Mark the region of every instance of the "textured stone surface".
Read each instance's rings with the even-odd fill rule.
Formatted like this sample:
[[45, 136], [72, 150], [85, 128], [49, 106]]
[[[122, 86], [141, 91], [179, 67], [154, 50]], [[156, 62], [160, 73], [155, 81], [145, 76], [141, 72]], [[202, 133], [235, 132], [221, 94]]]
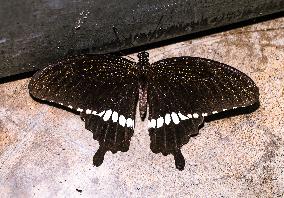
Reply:
[[67, 111], [34, 101], [29, 95], [27, 87], [29, 79], [0, 84], [0, 187], [1, 197], [51, 197], [76, 196], [103, 197], [232, 197], [284, 197], [284, 61], [284, 17], [274, 20], [159, 48], [150, 50], [150, 61], [154, 61], [168, 57], [186, 55], [203, 57], [213, 59], [233, 66], [249, 75], [260, 88], [260, 108], [250, 114], [238, 115], [205, 123], [200, 130], [200, 134], [192, 138], [188, 144], [182, 150], [186, 159], [186, 166], [184, 171], [179, 171], [175, 168], [172, 155], [165, 157], [160, 154], [153, 154], [149, 147], [149, 139], [146, 122], [138, 122], [129, 152], [115, 154], [107, 153], [103, 164], [98, 168], [92, 166], [92, 157], [98, 147], [98, 143], [92, 139], [92, 133], [84, 129], [84, 125], [79, 116]]

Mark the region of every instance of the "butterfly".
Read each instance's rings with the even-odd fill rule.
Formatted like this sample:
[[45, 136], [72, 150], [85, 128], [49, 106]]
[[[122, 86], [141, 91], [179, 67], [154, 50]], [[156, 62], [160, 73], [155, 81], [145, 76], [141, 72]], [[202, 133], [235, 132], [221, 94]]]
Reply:
[[33, 76], [29, 84], [30, 95], [36, 98], [58, 104], [80, 112], [81, 117], [85, 123], [85, 128], [93, 133], [93, 138], [99, 141], [100, 146], [93, 158], [93, 165], [100, 166], [103, 162], [105, 153], [110, 150], [113, 154], [119, 151], [125, 152], [129, 149], [131, 137], [133, 136], [135, 125], [135, 112], [138, 104], [141, 119], [144, 121], [148, 113], [149, 133], [151, 142], [150, 147], [153, 152], [165, 155], [172, 154], [174, 157], [176, 169], [183, 170], [185, 166], [185, 159], [181, 152], [182, 146], [188, 143], [191, 136], [198, 134], [199, 126], [204, 122], [204, 117], [228, 110], [251, 105], [259, 101], [259, 89], [250, 77], [236, 69], [225, 64], [204, 58], [184, 56], [164, 59], [150, 64], [148, 52], [141, 52], [137, 54], [139, 59], [137, 63], [122, 57], [111, 55], [97, 55], [91, 54], [74, 56], [66, 58], [39, 71]]

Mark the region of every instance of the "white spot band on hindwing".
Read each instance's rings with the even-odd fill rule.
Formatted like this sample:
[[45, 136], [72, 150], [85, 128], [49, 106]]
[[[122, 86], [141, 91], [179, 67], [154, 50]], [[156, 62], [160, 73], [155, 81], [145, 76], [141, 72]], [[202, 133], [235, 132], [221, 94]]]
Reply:
[[[209, 113], [195, 113], [184, 115], [183, 114], [179, 112], [180, 113], [171, 112], [173, 113], [168, 113], [163, 117], [158, 117], [157, 119], [153, 119], [149, 120], [148, 128], [159, 128], [163, 126], [164, 124], [168, 125], [172, 122], [175, 124], [179, 124], [181, 121], [189, 119], [196, 119], [200, 117], [204, 117], [209, 115], [207, 114]], [[121, 115], [119, 115], [117, 111], [112, 111], [111, 109], [100, 112], [92, 111], [91, 109], [87, 109], [85, 110], [79, 107], [76, 109], [79, 113], [85, 111], [86, 114], [92, 114], [101, 117], [104, 121], [108, 121], [113, 120], [111, 121], [115, 123], [118, 122], [118, 124], [124, 127], [127, 127], [134, 128], [134, 120], [130, 118], [126, 118], [125, 116]], [[233, 108], [226, 109], [226, 108], [222, 109], [222, 111], [226, 111], [231, 109], [235, 109], [238, 107], [231, 107]], [[219, 112], [217, 111], [213, 111], [209, 114], [216, 114]], [[74, 107], [70, 105], [66, 106], [72, 110]], [[65, 106], [63, 103], [57, 103], [64, 106]], [[55, 101], [51, 101], [49, 102], [53, 102]]]
[[[101, 117], [103, 120], [104, 121], [112, 121], [114, 123], [118, 122], [118, 124], [124, 127], [134, 128], [134, 120], [130, 118], [127, 118], [126, 120], [125, 116], [117, 114], [119, 113], [115, 111], [113, 111], [110, 109], [103, 111], [98, 113], [97, 111], [93, 111], [89, 109], [87, 109], [86, 108], [85, 113], [89, 115], [90, 114]], [[83, 109], [79, 108], [78, 107], [77, 111], [81, 112], [85, 111]]]
[[[134, 120], [130, 118], [127, 118], [126, 120], [125, 116], [117, 114], [119, 113], [115, 111], [112, 111], [111, 109], [100, 112], [94, 111], [90, 109], [87, 109], [85, 110], [79, 107], [76, 110], [81, 113], [81, 112], [85, 112], [88, 115], [92, 114], [93, 115], [101, 117], [104, 121], [108, 121], [111, 119], [114, 123], [118, 122], [119, 124], [120, 125], [124, 127], [134, 128], [135, 124]], [[68, 108], [73, 109], [74, 107], [70, 105], [66, 105]], [[66, 106], [62, 103], [57, 103], [63, 106]], [[50, 100], [50, 102], [55, 102], [51, 100]]]
[[[201, 117], [205, 117], [212, 114], [216, 114], [220, 112], [217, 111], [213, 111], [210, 113], [195, 113], [184, 115], [183, 114], [179, 112], [180, 113], [176, 113], [174, 112], [165, 114], [165, 116], [163, 117], [161, 116], [156, 119], [153, 119], [149, 120], [149, 125], [148, 123], [149, 128], [159, 128], [163, 126], [164, 124], [168, 125], [172, 122], [175, 124], [179, 124], [181, 121], [189, 119], [196, 119]], [[238, 107], [232, 107], [232, 109], [236, 109]], [[223, 109], [223, 111], [230, 110], [228, 109]]]
[[[187, 116], [179, 112], [179, 113], [172, 112], [171, 114], [167, 113], [163, 118], [162, 116], [157, 118], [158, 119], [153, 119], [149, 120], [148, 125], [149, 128], [159, 128], [163, 126], [164, 124], [169, 125], [172, 121], [175, 124], [179, 124], [181, 121], [194, 118], [198, 118], [201, 116], [197, 113], [189, 114]], [[201, 114], [205, 116], [209, 115], [207, 113], [206, 113]]]

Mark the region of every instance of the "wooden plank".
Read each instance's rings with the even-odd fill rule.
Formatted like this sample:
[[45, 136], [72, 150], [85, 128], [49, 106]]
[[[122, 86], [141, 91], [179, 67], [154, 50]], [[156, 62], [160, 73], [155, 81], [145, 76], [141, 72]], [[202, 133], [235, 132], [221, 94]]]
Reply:
[[36, 1], [31, 0], [21, 1], [10, 1], [0, 0], [0, 78], [34, 70], [43, 67], [47, 64], [56, 60], [68, 54], [74, 54], [90, 52], [93, 53], [104, 53], [117, 51], [173, 38], [238, 22], [247, 20], [261, 16], [284, 11], [284, 0], [253, 0], [249, 1], [245, 0], [190, 0], [186, 1], [182, 0], [166, 0], [162, 2], [157, 0], [140, 1], [128, 0], [120, 0], [119, 2], [111, 0], [99, 0], [92, 2], [86, 0], [76, 1]]

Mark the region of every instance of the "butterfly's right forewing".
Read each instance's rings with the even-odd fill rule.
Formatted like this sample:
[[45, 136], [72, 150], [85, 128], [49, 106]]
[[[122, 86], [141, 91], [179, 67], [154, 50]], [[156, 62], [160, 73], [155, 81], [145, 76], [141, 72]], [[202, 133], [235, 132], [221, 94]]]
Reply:
[[102, 162], [104, 153], [109, 150], [114, 153], [118, 151], [124, 151], [128, 150], [134, 126], [135, 113], [138, 97], [138, 89], [137, 70], [134, 63], [123, 58], [109, 55], [84, 55], [68, 58], [56, 64], [51, 65], [36, 73], [30, 82], [29, 87], [30, 94], [36, 98], [56, 103], [75, 110], [79, 111], [83, 120], [85, 121], [87, 129], [93, 132], [94, 139], [98, 140], [100, 144], [100, 148], [94, 158], [94, 164], [99, 166]]

